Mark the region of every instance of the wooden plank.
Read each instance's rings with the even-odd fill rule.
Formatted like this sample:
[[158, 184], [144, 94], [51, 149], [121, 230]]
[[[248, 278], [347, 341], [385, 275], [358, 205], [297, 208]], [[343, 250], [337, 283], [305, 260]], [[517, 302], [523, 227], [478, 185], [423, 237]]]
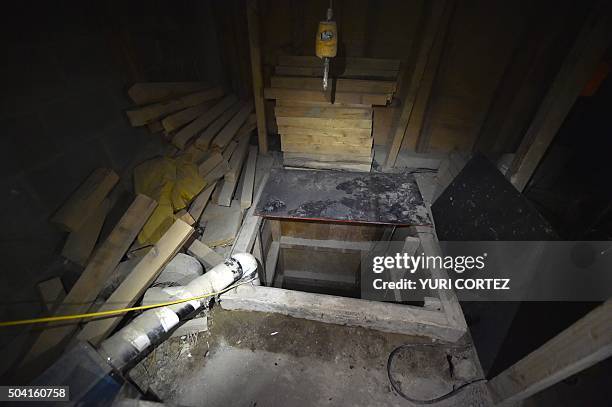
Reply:
[[222, 87], [215, 87], [180, 97], [170, 101], [157, 103], [132, 110], [126, 112], [132, 126], [142, 126], [158, 118], [183, 109], [200, 104], [207, 101], [221, 97], [225, 92]]
[[249, 146], [249, 152], [246, 167], [244, 173], [244, 182], [242, 186], [241, 196], [240, 201], [241, 209], [245, 210], [251, 207], [253, 196], [255, 176], [257, 158], [258, 154], [258, 150], [257, 146]]
[[343, 129], [333, 128], [321, 128], [321, 127], [314, 129], [305, 127], [285, 126], [278, 126], [278, 130], [279, 134], [306, 135], [315, 135], [323, 137], [335, 137], [342, 138], [340, 137], [353, 138], [363, 138], [368, 139], [372, 138], [372, 129], [348, 128]]
[[331, 101], [319, 102], [315, 101], [293, 100], [288, 100], [278, 99], [276, 102], [276, 107], [310, 107], [333, 108], [338, 108], [342, 109], [349, 108], [353, 108], [372, 109], [372, 106], [367, 104], [349, 103], [343, 103], [336, 101], [333, 104]]
[[219, 205], [227, 207], [231, 206], [233, 197], [238, 183], [234, 180], [232, 181], [225, 179], [220, 189], [219, 194], [215, 203]]
[[91, 174], [52, 217], [51, 221], [67, 231], [73, 232], [78, 230], [99, 206], [118, 181], [119, 177], [113, 170], [105, 168], [98, 168]]
[[259, 18], [259, 14], [257, 0], [248, 0], [246, 4], [246, 11], [248, 30], [250, 56], [252, 75], [253, 96], [257, 120], [258, 140], [260, 151], [265, 155], [268, 151], [268, 142], [267, 138], [268, 132], [267, 127], [265, 110], [264, 89], [262, 71]]
[[511, 182], [519, 191], [523, 191], [579, 95], [585, 84], [592, 74], [595, 67], [607, 50], [612, 39], [612, 21], [610, 9], [610, 4], [601, 1], [593, 10], [586, 20], [581, 31], [568, 54], [562, 66], [554, 80], [523, 139], [507, 174]]
[[[346, 57], [343, 62], [346, 64], [347, 68], [356, 68], [378, 70], [399, 70], [400, 66], [400, 60], [394, 59], [369, 58], [357, 57]], [[282, 66], [296, 66], [320, 68], [322, 64], [320, 59], [315, 56], [297, 56], [279, 55], [278, 60], [278, 64]]]
[[66, 295], [66, 292], [63, 285], [62, 280], [58, 277], [54, 277], [44, 281], [37, 284], [37, 289], [41, 298], [43, 305], [46, 309], [51, 316], [57, 307], [62, 303]]
[[[326, 102], [331, 101], [331, 95], [320, 91], [304, 90], [280, 88], [264, 88], [264, 97], [267, 99], [281, 99], [301, 101]], [[374, 105], [386, 105], [388, 101], [387, 95], [368, 93], [335, 92], [335, 102], [344, 103]]]
[[216, 167], [203, 177], [207, 184], [211, 184], [217, 181], [225, 176], [230, 170], [229, 164], [223, 159]]
[[171, 141], [177, 148], [184, 149], [189, 141], [208, 126], [224, 112], [237, 103], [237, 99], [235, 95], [227, 95], [213, 107], [202, 115], [176, 133]]
[[371, 163], [373, 157], [372, 154], [368, 156], [359, 156], [348, 154], [326, 154], [304, 153], [299, 153], [283, 152], [283, 157], [286, 159], [304, 159], [316, 161], [327, 162], [332, 162], [336, 161], [353, 163], [366, 164]]
[[612, 300], [608, 300], [537, 349], [489, 381], [488, 385], [496, 405], [512, 405], [557, 383], [599, 362], [612, 356]]
[[281, 141], [281, 147], [283, 152], [302, 153], [319, 154], [348, 154], [363, 157], [371, 157], [371, 147], [353, 146], [345, 145], [339, 146], [335, 145], [317, 144], [301, 144], [288, 142], [283, 139]]
[[208, 269], [216, 266], [224, 261], [224, 258], [198, 239], [194, 239], [187, 249], [187, 252], [191, 255], [195, 257]]
[[275, 112], [276, 116], [291, 117], [307, 117], [316, 118], [339, 119], [366, 120], [371, 120], [373, 109], [370, 107], [335, 107], [322, 105], [324, 106], [279, 106], [275, 107]]
[[223, 128], [238, 112], [244, 105], [243, 103], [237, 102], [211, 123], [202, 133], [195, 141], [195, 145], [199, 148], [204, 150], [209, 148], [210, 143], [214, 138]]
[[430, 3], [426, 8], [429, 12], [426, 28], [424, 32], [422, 41], [414, 42], [419, 45], [417, 58], [406, 94], [403, 100], [401, 113], [398, 121], [395, 126], [392, 139], [384, 166], [386, 168], [390, 168], [394, 166], [404, 138], [406, 134], [407, 128], [414, 105], [419, 87], [423, 77], [429, 56], [438, 32], [442, 28], [443, 17], [445, 10], [448, 6], [448, 0], [443, 0]]
[[207, 207], [203, 214], [202, 219], [206, 221], [206, 225], [200, 241], [212, 248], [216, 247], [229, 245], [233, 243], [239, 230], [242, 219], [242, 212], [240, 208], [240, 204], [237, 200], [233, 200], [230, 207], [212, 204]]
[[[467, 331], [467, 325], [459, 302], [453, 289], [439, 289], [437, 292], [443, 307], [443, 311], [446, 316], [448, 324], [460, 330]], [[427, 226], [411, 226], [411, 230], [415, 232], [416, 236], [420, 239], [422, 250], [426, 256], [441, 256], [442, 254], [435, 232], [434, 228]], [[445, 269], [434, 267], [429, 270], [433, 278], [441, 281], [449, 278]]]
[[308, 239], [289, 236], [282, 236], [280, 239], [281, 248], [301, 248], [305, 247], [310, 248], [314, 248], [333, 249], [341, 251], [355, 251], [360, 252], [372, 250], [372, 245], [370, 242], [354, 241], [326, 240], [312, 239]]
[[210, 151], [205, 153], [205, 155], [201, 162], [198, 165], [198, 172], [200, 176], [205, 177], [209, 173], [225, 159], [222, 154], [216, 151]]
[[448, 326], [443, 313], [413, 306], [381, 302], [288, 290], [270, 287], [242, 285], [221, 295], [221, 307], [228, 310], [242, 310], [277, 313], [299, 318], [341, 325], [358, 326], [381, 331], [409, 335], [424, 336], [454, 342], [458, 340], [465, 332], [459, 331], [454, 327]]
[[[91, 305], [95, 300], [104, 283], [108, 279], [131, 244], [157, 205], [155, 201], [143, 195], [138, 195], [104, 242], [95, 252], [89, 263], [60, 306], [56, 310], [55, 315], [65, 315], [80, 314], [88, 311]], [[77, 328], [76, 324], [50, 325], [42, 332], [32, 347], [24, 363], [25, 364], [37, 359], [63, 343]], [[43, 367], [37, 362], [39, 369]]]
[[87, 218], [81, 227], [77, 230], [69, 234], [62, 250], [62, 256], [84, 267], [95, 247], [103, 225], [111, 205], [110, 201], [107, 197]]
[[371, 148], [373, 144], [373, 138], [358, 138], [354, 139], [346, 137], [342, 137], [340, 138], [314, 135], [296, 135], [289, 133], [278, 133], [281, 135], [281, 139], [289, 143], [302, 144], [326, 144], [334, 146], [342, 146], [369, 147]]
[[239, 144], [235, 152], [232, 156], [229, 162], [230, 170], [229, 172], [225, 174], [225, 181], [237, 181], [241, 171], [243, 163], [248, 151], [249, 147], [249, 141], [250, 141], [248, 137], [243, 137], [239, 140]]
[[223, 151], [222, 156], [226, 161], [229, 161], [233, 153], [238, 145], [238, 143], [236, 140], [232, 140], [226, 147]]
[[370, 172], [371, 168], [371, 163], [356, 163], [336, 161], [329, 162], [313, 160], [303, 158], [296, 157], [292, 158], [284, 158], [284, 164], [285, 168], [301, 168], [324, 169], [330, 169], [361, 172]]
[[196, 221], [186, 209], [183, 209], [176, 213], [175, 214], [175, 219], [179, 219], [191, 226], [193, 226], [196, 222]]
[[353, 129], [355, 128], [372, 130], [372, 119], [338, 119], [326, 118], [304, 117], [285, 117], [277, 115], [276, 120], [279, 126], [297, 127], [319, 129], [317, 128], [338, 129]]
[[147, 124], [147, 128], [150, 133], [155, 134], [163, 131], [164, 129], [161, 122], [159, 121], [154, 121]]
[[196, 222], [198, 221], [201, 215], [209, 201], [212, 194], [216, 186], [216, 181], [206, 187], [203, 191], [199, 193], [197, 197], [194, 199], [189, 208], [189, 212]]
[[129, 97], [138, 105], [143, 105], [150, 104], [176, 98], [191, 93], [206, 89], [209, 85], [204, 82], [149, 82], [147, 83], [137, 83], [131, 86], [128, 92]]
[[280, 243], [277, 241], [272, 241], [265, 261], [266, 278], [265, 285], [268, 286], [272, 286], [276, 272], [278, 262], [280, 253]]
[[212, 142], [212, 146], [217, 147], [223, 149], [237, 133], [238, 131], [245, 122], [253, 109], [253, 102], [247, 102], [240, 110], [225, 126], [217, 135]]
[[[355, 67], [348, 67], [343, 69], [339, 76], [343, 78], [372, 78], [388, 80], [395, 80], [398, 74], [398, 70], [384, 70]], [[280, 66], [275, 66], [275, 74], [278, 75], [297, 76], [304, 77], [302, 76], [323, 77], [323, 67], [302, 67]]]
[[416, 136], [416, 151], [421, 152], [427, 152], [429, 149], [430, 140], [428, 128], [430, 124], [430, 118], [427, 113], [430, 109], [432, 102], [432, 92], [440, 66], [440, 62], [447, 42], [447, 34], [454, 11], [455, 5], [455, 0], [447, 0], [447, 4], [443, 13], [438, 31], [428, 57], [425, 72], [421, 79], [410, 118], [407, 128], [407, 134]]
[[180, 111], [164, 118], [161, 122], [161, 124], [166, 132], [172, 132], [182, 127], [191, 122], [206, 112], [218, 102], [215, 100], [210, 100], [195, 106]]
[[[163, 268], [174, 256], [195, 230], [183, 221], [177, 219], [154, 246], [138, 263], [130, 273], [108, 299], [99, 311], [104, 311], [132, 306], [157, 277]], [[91, 321], [86, 324], [78, 336], [79, 340], [85, 340], [96, 346], [107, 337], [122, 319], [123, 315]]]
[[260, 228], [262, 219], [261, 217], [255, 215], [255, 207], [260, 198], [269, 176], [269, 169], [267, 169], [262, 177], [259, 183], [253, 204], [248, 210], [246, 214], [237, 237], [232, 247], [231, 254], [244, 252], [249, 253], [251, 252]]
[[[335, 87], [336, 91], [342, 92], [373, 93], [389, 95], [394, 93], [396, 89], [396, 81], [348, 79], [340, 78], [336, 80]], [[321, 82], [320, 78], [306, 77], [271, 76], [271, 87], [276, 88], [298, 89], [317, 90], [321, 90]]]

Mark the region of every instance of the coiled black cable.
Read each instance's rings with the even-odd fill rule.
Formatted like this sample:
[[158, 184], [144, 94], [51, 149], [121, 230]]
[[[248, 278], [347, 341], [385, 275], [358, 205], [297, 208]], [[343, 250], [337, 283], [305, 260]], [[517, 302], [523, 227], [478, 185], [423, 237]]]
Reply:
[[397, 347], [390, 353], [387, 363], [387, 372], [390, 384], [397, 394], [398, 394], [403, 398], [415, 404], [425, 405], [434, 404], [450, 398], [454, 396], [467, 387], [478, 382], [485, 381], [487, 380], [483, 378], [476, 379], [465, 383], [445, 394], [431, 399], [416, 399], [405, 394], [401, 389], [398, 382], [393, 377], [391, 371], [391, 366], [394, 358], [401, 350], [409, 348], [430, 347], [440, 348], [441, 347], [453, 349], [469, 349], [469, 346], [463, 346], [447, 345], [424, 343], [416, 343], [414, 344], [404, 344]]

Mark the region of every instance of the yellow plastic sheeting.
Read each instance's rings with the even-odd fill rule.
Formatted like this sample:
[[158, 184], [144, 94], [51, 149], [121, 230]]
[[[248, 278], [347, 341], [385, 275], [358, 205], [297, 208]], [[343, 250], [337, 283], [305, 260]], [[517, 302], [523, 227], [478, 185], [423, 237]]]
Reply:
[[202, 191], [206, 183], [198, 173], [197, 165], [192, 161], [192, 157], [182, 156], [177, 158], [165, 157], [156, 158], [145, 162], [136, 167], [134, 171], [134, 180], [135, 192], [146, 195], [157, 201], [158, 205], [138, 236], [138, 242], [142, 245], [155, 244], [173, 223], [175, 219], [174, 213], [186, 207], [197, 194]]

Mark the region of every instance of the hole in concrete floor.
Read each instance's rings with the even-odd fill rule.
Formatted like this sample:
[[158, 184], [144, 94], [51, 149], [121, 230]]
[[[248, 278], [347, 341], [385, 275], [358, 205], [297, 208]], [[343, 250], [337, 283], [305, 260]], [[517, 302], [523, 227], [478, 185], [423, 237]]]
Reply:
[[[330, 223], [310, 221], [278, 220], [268, 219], [262, 230], [262, 243], [268, 258], [276, 259], [276, 264], [266, 264], [268, 268], [274, 267], [273, 279], [265, 285], [291, 290], [356, 298], [362, 298], [362, 284], [370, 284], [362, 281], [361, 261], [363, 253], [373, 250], [374, 246], [378, 246], [376, 250], [387, 247], [387, 240], [402, 241], [409, 234], [408, 229], [376, 225]], [[399, 302], [410, 305], [423, 306], [424, 301], [398, 301], [392, 294], [387, 296], [389, 302]], [[272, 250], [278, 250], [278, 256], [269, 256]], [[427, 291], [421, 298], [436, 295]], [[272, 274], [269, 269], [266, 274]]]

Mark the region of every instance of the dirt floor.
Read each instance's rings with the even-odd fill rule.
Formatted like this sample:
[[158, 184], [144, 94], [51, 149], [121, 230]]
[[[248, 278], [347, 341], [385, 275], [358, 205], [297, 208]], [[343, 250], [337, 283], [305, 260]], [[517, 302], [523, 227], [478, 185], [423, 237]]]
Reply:
[[[169, 405], [217, 407], [215, 406], [406, 406], [412, 404], [399, 396], [390, 386], [386, 370], [387, 358], [393, 349], [404, 343], [426, 342], [425, 339], [297, 319], [274, 314], [250, 312], [225, 311], [217, 307], [209, 314], [209, 330], [198, 334], [174, 338], [161, 345], [129, 373], [132, 378], [143, 390], [148, 390]], [[471, 351], [453, 352], [451, 369], [446, 351], [437, 348], [424, 351], [407, 351], [400, 354], [393, 367], [394, 376], [405, 392], [416, 398], [430, 398], [443, 394], [478, 376]], [[487, 406], [483, 383], [478, 383], [460, 392], [458, 396], [436, 405], [445, 406]]]

